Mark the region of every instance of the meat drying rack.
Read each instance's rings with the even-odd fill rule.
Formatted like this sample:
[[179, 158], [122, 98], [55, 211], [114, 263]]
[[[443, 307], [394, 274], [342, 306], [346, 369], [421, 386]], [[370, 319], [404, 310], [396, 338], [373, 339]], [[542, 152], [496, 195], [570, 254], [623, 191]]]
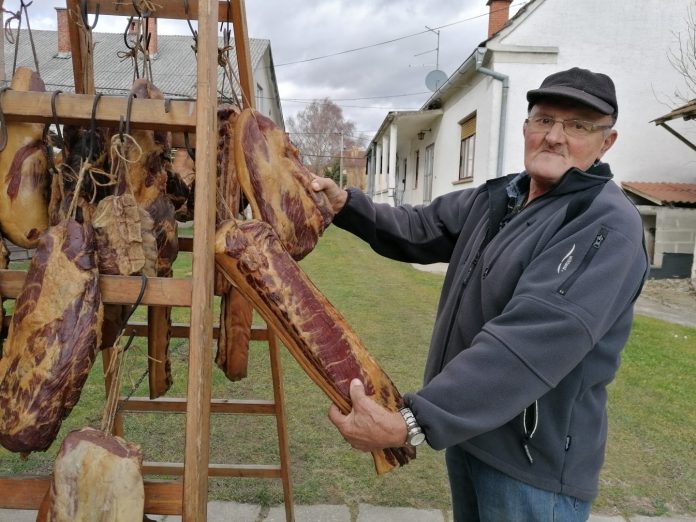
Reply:
[[[274, 400], [217, 400], [211, 398], [212, 352], [213, 339], [218, 330], [213, 319], [217, 122], [217, 21], [232, 21], [241, 88], [246, 106], [254, 107], [253, 81], [244, 0], [157, 0], [154, 15], [159, 19], [198, 19], [197, 58], [197, 100], [192, 101], [132, 99], [130, 128], [170, 131], [175, 139], [183, 133], [195, 133], [196, 155], [195, 163], [196, 177], [194, 238], [179, 238], [180, 251], [192, 251], [194, 258], [191, 278], [150, 278], [141, 303], [148, 305], [148, 323], [128, 325], [126, 332], [148, 337], [148, 351], [159, 335], [151, 335], [162, 317], [158, 312], [164, 306], [191, 307], [190, 325], [171, 325], [171, 337], [189, 337], [188, 385], [186, 398], [132, 398], [120, 401], [122, 408], [114, 423], [114, 433], [123, 434], [123, 411], [186, 413], [185, 455], [183, 463], [144, 462], [144, 475], [183, 476], [183, 480], [145, 480], [145, 514], [181, 514], [184, 521], [198, 522], [207, 520], [208, 476], [275, 478], [282, 479], [286, 519], [294, 520], [293, 505], [279, 347], [275, 334], [270, 328], [253, 328], [252, 340], [268, 341]], [[91, 30], [75, 20], [87, 19], [87, 14], [138, 16], [130, 0], [66, 0], [76, 94], [62, 94], [55, 99], [57, 117], [62, 124], [85, 125], [92, 120], [92, 109], [95, 93], [91, 39]], [[209, 464], [210, 413], [271, 415], [276, 417], [280, 465]], [[0, 476], [0, 508], [38, 509], [50, 483], [48, 476]], [[8, 91], [2, 92], [2, 107], [7, 121], [52, 123], [51, 93]], [[142, 286], [140, 277], [101, 275], [100, 282], [103, 302], [114, 304], [134, 304]], [[127, 98], [103, 96], [93, 118], [97, 125], [116, 127], [126, 111]], [[21, 291], [26, 273], [19, 270], [0, 270], [0, 295], [15, 299]], [[112, 354], [106, 349], [103, 353], [105, 369]]]

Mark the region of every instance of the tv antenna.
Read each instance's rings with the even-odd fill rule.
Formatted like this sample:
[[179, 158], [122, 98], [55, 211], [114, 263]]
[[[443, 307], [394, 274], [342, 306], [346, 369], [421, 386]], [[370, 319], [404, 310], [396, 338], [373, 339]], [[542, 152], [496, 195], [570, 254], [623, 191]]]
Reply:
[[420, 56], [435, 51], [436, 53], [436, 60], [435, 69], [429, 72], [426, 77], [425, 80], [426, 87], [431, 91], [435, 92], [445, 83], [447, 76], [443, 71], [439, 70], [439, 51], [440, 31], [432, 28], [426, 25], [426, 29], [436, 34], [437, 38], [437, 43], [436, 48], [414, 55], [415, 56]]

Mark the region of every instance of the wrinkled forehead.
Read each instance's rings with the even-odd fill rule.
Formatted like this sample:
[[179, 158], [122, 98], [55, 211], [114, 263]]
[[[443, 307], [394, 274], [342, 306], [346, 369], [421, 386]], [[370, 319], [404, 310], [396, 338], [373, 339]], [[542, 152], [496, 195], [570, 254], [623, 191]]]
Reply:
[[529, 108], [529, 116], [546, 115], [561, 119], [579, 119], [597, 122], [605, 120], [610, 123], [612, 119], [610, 115], [606, 115], [588, 106], [575, 101], [563, 98], [554, 98], [550, 97], [539, 101]]

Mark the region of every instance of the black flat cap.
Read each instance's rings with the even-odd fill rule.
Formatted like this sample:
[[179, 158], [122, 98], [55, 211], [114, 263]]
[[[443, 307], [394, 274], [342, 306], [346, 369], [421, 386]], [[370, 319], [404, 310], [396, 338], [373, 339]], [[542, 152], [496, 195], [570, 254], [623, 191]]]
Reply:
[[527, 92], [527, 99], [531, 106], [545, 98], [563, 98], [575, 101], [588, 106], [604, 114], [618, 116], [618, 108], [614, 83], [609, 76], [601, 73], [596, 73], [588, 70], [575, 67], [568, 70], [555, 73], [545, 78], [539, 88]]

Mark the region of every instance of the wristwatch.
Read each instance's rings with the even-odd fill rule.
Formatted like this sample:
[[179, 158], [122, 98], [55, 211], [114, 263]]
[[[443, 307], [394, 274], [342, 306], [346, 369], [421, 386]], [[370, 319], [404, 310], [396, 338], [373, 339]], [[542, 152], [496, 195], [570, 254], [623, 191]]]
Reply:
[[405, 442], [405, 445], [414, 447], [419, 445], [425, 441], [425, 436], [417, 422], [410, 408], [406, 407], [399, 410], [406, 423], [407, 429], [407, 434]]

